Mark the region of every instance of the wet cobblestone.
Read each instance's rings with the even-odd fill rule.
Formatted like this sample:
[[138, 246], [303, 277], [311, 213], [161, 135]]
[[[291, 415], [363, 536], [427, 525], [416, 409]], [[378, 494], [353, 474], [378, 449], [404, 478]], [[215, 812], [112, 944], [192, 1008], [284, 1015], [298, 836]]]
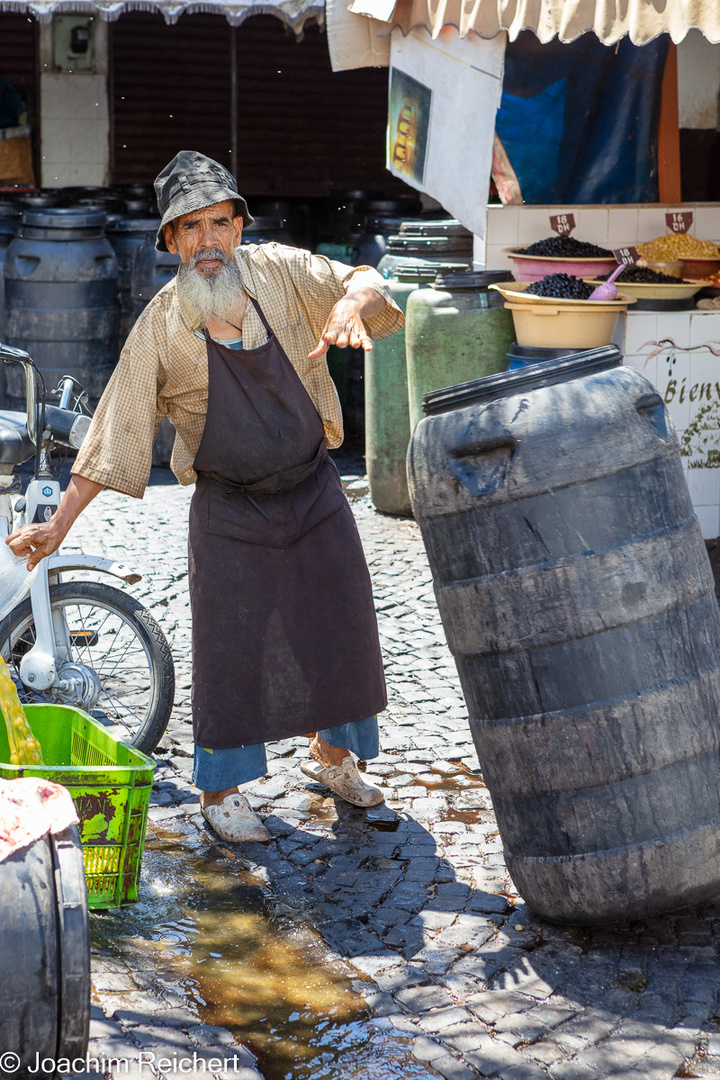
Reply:
[[[663, 1080], [673, 1077], [720, 1077], [720, 968], [718, 964], [720, 902], [675, 915], [609, 928], [557, 928], [535, 917], [518, 896], [506, 871], [489, 797], [478, 768], [455, 668], [444, 640], [422, 543], [415, 522], [380, 516], [365, 494], [352, 501], [372, 574], [389, 690], [389, 708], [381, 718], [382, 754], [367, 766], [388, 793], [384, 805], [369, 812], [351, 808], [303, 776], [298, 767], [306, 752], [307, 740], [287, 740], [269, 747], [269, 776], [249, 786], [251, 801], [273, 835], [269, 845], [242, 845], [228, 852], [236, 864], [257, 875], [281, 917], [318, 930], [325, 944], [325, 959], [350, 976], [383, 1030], [410, 1038], [414, 1059], [445, 1080], [491, 1077], [501, 1080], [602, 1080], [611, 1076]], [[152, 485], [142, 503], [105, 492], [78, 523], [71, 539], [87, 551], [112, 555], [142, 572], [145, 579], [131, 590], [151, 609], [171, 642], [178, 674], [176, 708], [160, 748], [149, 830], [191, 829], [200, 850], [218, 850], [217, 840], [204, 823], [191, 781], [190, 634], [186, 555], [187, 517], [191, 491], [167, 482]], [[91, 1052], [107, 1047], [136, 1061], [144, 1049], [238, 1052], [237, 1080], [259, 1080], [261, 1072], [228, 1031], [200, 1024], [196, 1008], [163, 983], [158, 969], [138, 970], [97, 949], [93, 953], [94, 999]]]

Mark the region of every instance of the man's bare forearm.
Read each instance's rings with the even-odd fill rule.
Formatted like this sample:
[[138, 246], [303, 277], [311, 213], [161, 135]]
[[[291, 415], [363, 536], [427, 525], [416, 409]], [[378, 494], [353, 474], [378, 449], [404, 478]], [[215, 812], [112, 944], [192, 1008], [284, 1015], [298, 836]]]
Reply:
[[358, 304], [359, 309], [359, 313], [362, 318], [372, 317], [379, 314], [383, 309], [386, 302], [383, 296], [375, 289], [365, 286], [359, 286], [353, 289], [352, 282], [345, 295], [347, 299], [352, 300]]

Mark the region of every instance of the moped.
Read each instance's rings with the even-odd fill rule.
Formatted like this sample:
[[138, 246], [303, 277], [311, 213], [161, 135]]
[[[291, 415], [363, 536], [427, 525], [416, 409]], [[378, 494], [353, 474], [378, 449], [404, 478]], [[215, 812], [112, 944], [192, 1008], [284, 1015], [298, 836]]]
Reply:
[[[116, 738], [152, 754], [166, 729], [173, 705], [175, 684], [174, 665], [169, 645], [155, 619], [135, 597], [103, 581], [87, 580], [88, 575], [107, 575], [134, 585], [142, 575], [110, 558], [61, 549], [39, 562], [28, 593], [0, 622], [0, 656], [7, 662], [23, 703], [45, 702], [78, 706], [103, 723]], [[55, 390], [46, 391], [42, 374], [27, 352], [0, 343], [0, 362], [23, 365], [25, 376], [27, 414], [0, 410], [0, 542], [23, 524], [49, 520], [62, 498], [57, 457], [79, 448], [91, 422], [86, 393], [72, 376], [63, 376]], [[35, 456], [34, 473], [24, 489], [16, 468]]]

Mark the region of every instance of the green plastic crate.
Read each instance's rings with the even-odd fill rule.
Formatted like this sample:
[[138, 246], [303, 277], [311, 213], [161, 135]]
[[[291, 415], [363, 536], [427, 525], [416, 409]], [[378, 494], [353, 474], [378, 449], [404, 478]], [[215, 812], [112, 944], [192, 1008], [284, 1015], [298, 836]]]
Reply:
[[71, 794], [79, 816], [89, 907], [96, 909], [117, 907], [137, 900], [138, 888], [155, 762], [145, 754], [113, 738], [100, 723], [81, 710], [63, 705], [37, 704], [24, 707], [29, 723], [42, 748], [43, 766], [17, 766], [8, 764], [9, 746], [5, 726], [0, 716], [0, 778], [11, 779], [26, 776], [39, 776], [65, 786]]

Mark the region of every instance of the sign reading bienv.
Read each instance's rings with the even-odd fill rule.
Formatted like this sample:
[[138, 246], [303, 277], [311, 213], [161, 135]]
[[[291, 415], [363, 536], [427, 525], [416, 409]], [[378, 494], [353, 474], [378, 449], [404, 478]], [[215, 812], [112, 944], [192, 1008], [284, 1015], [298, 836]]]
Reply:
[[693, 212], [688, 211], [686, 212], [670, 212], [666, 213], [665, 218], [667, 227], [671, 232], [682, 233], [686, 233], [692, 228], [693, 222]]
[[569, 235], [575, 227], [575, 221], [573, 213], [568, 214], [550, 215], [550, 228], [559, 235]]

